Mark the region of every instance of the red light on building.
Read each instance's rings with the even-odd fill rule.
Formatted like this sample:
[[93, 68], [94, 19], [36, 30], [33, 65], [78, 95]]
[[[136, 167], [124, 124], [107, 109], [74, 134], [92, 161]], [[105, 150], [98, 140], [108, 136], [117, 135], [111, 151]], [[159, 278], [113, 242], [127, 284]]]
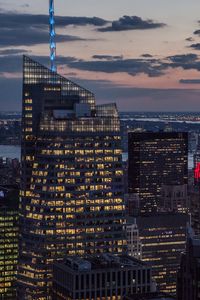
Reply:
[[197, 163], [196, 167], [194, 171], [194, 177], [196, 180], [200, 180], [200, 163]]

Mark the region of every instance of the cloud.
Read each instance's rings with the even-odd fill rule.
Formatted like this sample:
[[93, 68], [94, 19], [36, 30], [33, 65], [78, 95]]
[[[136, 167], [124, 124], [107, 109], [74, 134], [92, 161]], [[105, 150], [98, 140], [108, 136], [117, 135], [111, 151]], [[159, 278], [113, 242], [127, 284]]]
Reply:
[[195, 35], [200, 35], [200, 30], [196, 30], [192, 33]]
[[191, 45], [190, 44], [190, 48], [193, 48], [195, 50], [200, 50], [200, 43], [196, 43]]
[[141, 59], [126, 59], [120, 58], [122, 59], [112, 60], [102, 60], [102, 59], [94, 61], [77, 61], [69, 62], [68, 65], [69, 67], [81, 70], [91, 71], [95, 72], [116, 73], [127, 73], [133, 76], [135, 76], [139, 74], [144, 73], [151, 77], [155, 77], [160, 76], [164, 73], [162, 73], [163, 68], [159, 61], [154, 59], [149, 60]]
[[158, 23], [152, 20], [148, 19], [149, 20], [144, 20], [141, 18], [137, 16], [123, 16], [117, 20], [112, 22], [111, 26], [103, 27], [104, 28], [99, 28], [98, 31], [105, 32], [132, 30], [141, 30], [150, 29], [161, 28], [167, 25], [163, 23]]
[[[18, 26], [16, 27], [24, 28], [24, 25], [29, 26], [36, 27], [48, 27], [49, 21], [49, 16], [47, 15], [42, 15], [26, 14], [9, 12], [5, 12], [0, 14], [0, 23], [1, 27], [4, 27], [9, 28], [14, 25]], [[102, 26], [107, 25], [108, 21], [97, 17], [82, 17], [60, 16], [56, 16], [55, 19], [56, 22], [56, 26], [61, 27], [71, 25], [83, 26], [86, 25]]]
[[173, 63], [178, 64], [184, 64], [188, 63], [195, 62], [198, 60], [198, 55], [191, 53], [187, 53], [189, 54], [176, 55], [167, 57], [167, 59], [171, 60]]
[[[17, 28], [13, 28], [12, 30], [8, 29], [2, 29], [1, 27], [1, 47], [18, 46], [31, 46], [39, 44], [48, 44], [49, 40], [49, 36], [48, 31], [46, 31], [40, 28], [27, 28], [27, 27], [22, 30]], [[80, 37], [67, 35], [57, 34], [56, 39], [57, 43], [65, 42], [78, 41], [85, 40], [81, 38]]]
[[122, 55], [118, 56], [106, 55], [93, 55], [92, 57], [93, 59], [102, 60], [109, 60], [110, 61], [115, 60], [119, 60], [123, 59], [123, 56]]
[[23, 49], [14, 49], [11, 48], [9, 49], [0, 50], [0, 55], [4, 56], [9, 55], [18, 55], [30, 53], [30, 51]]
[[[38, 44], [44, 44], [48, 43], [49, 39], [49, 26], [48, 28], [49, 21], [47, 15], [40, 15], [22, 14], [10, 12], [0, 13], [0, 18], [1, 38], [0, 47], [19, 46], [30, 46]], [[90, 24], [95, 26], [99, 26], [106, 25], [107, 21], [95, 17], [91, 18], [83, 17], [66, 17], [56, 16], [56, 26], [78, 25], [85, 25]], [[80, 37], [68, 35], [61, 34], [57, 34], [56, 39], [57, 42], [68, 42], [85, 40]]]
[[[165, 71], [170, 68], [182, 68], [186, 70], [193, 69], [200, 70], [200, 63], [196, 54], [189, 53], [187, 54], [170, 56], [162, 60], [153, 58], [148, 55], [142, 58], [130, 59], [123, 58], [123, 56], [103, 55], [93, 55], [92, 60], [82, 60], [75, 57], [69, 57], [57, 56], [57, 64], [60, 68], [64, 68], [66, 66], [72, 69], [92, 72], [115, 73], [126, 73], [132, 76], [136, 76], [140, 74], [145, 74], [150, 77], [159, 77], [165, 74]], [[19, 55], [22, 50], [15, 54], [13, 49], [10, 49], [12, 55], [1, 55], [1, 54], [6, 54], [5, 50], [0, 51], [0, 58], [1, 71], [5, 73], [20, 72], [21, 70], [21, 59]], [[45, 65], [49, 64], [49, 56], [33, 56], [33, 60], [34, 59]]]
[[29, 4], [25, 3], [26, 4], [22, 4], [21, 7], [25, 8], [29, 8], [31, 6]]
[[149, 54], [142, 54], [141, 57], [148, 58], [152, 58], [153, 56]]
[[191, 70], [191, 69], [195, 70], [200, 71], [200, 65], [199, 56], [195, 54], [191, 53], [188, 54], [178, 55], [167, 57], [168, 60], [172, 62], [165, 65], [172, 68], [181, 68], [185, 70]]
[[[163, 59], [157, 59], [153, 58], [146, 54], [145, 57], [133, 59], [127, 59], [122, 56], [108, 55], [93, 55], [91, 60], [84, 60], [74, 57], [69, 57], [57, 56], [56, 61], [59, 68], [65, 70], [65, 67], [71, 68], [74, 74], [74, 70], [79, 70], [93, 72], [100, 72], [112, 74], [113, 73], [124, 73], [128, 74], [132, 76], [136, 76], [141, 74], [145, 74], [150, 77], [159, 77], [165, 75], [165, 72], [170, 68], [181, 68], [185, 70], [189, 70], [192, 69], [200, 71], [200, 65], [199, 56], [192, 53], [177, 55], [167, 57]], [[8, 50], [0, 50], [0, 64], [2, 73], [13, 73], [13, 78], [15, 75], [14, 73], [20, 73], [21, 71], [22, 60], [20, 55], [23, 49], [19, 49], [19, 53], [13, 49], [10, 49], [10, 54], [5, 52]], [[49, 65], [49, 56], [32, 56], [32, 58], [44, 65]], [[68, 73], [72, 73], [69, 70]]]
[[179, 83], [180, 82], [182, 84], [200, 84], [200, 79], [180, 79]]
[[153, 58], [148, 55], [142, 58], [132, 59], [119, 58], [117, 59], [112, 59], [112, 56], [108, 57], [109, 58], [103, 56], [96, 60], [90, 60], [86, 61], [82, 60], [74, 60], [67, 63], [68, 67], [79, 70], [82, 70], [94, 72], [115, 73], [126, 73], [132, 76], [135, 76], [141, 74], [145, 74], [150, 77], [158, 77], [163, 76], [168, 69], [173, 68], [181, 68], [184, 70], [195, 70], [200, 71], [200, 66], [199, 55], [192, 53], [188, 53], [186, 54], [170, 56], [162, 59], [157, 59]]
[[184, 39], [189, 42], [193, 42], [195, 40], [191, 37], [187, 37], [189, 38]]

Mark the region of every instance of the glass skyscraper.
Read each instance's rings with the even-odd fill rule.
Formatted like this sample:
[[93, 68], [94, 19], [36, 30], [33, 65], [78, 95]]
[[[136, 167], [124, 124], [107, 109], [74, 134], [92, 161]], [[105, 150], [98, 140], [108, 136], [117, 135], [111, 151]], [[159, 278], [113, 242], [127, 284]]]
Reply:
[[119, 116], [115, 104], [96, 105], [93, 93], [62, 77], [27, 57], [24, 57], [23, 92], [22, 137], [22, 163], [20, 213], [21, 234], [20, 251], [20, 259], [18, 281], [19, 287], [17, 296], [21, 299], [51, 299], [52, 271], [53, 262], [61, 260], [66, 256], [76, 255], [86, 257], [92, 254], [110, 252], [116, 254], [124, 251], [126, 244], [123, 229], [125, 209], [123, 195], [123, 182], [122, 159]]

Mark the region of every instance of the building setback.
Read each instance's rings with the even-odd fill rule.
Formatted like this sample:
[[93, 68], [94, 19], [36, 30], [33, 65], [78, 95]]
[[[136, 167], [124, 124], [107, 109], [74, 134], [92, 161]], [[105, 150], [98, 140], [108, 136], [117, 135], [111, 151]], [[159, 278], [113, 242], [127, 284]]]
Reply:
[[128, 185], [129, 193], [135, 193], [139, 195], [140, 201], [140, 211], [143, 213], [148, 212], [146, 213], [158, 211], [159, 205], [159, 200], [161, 196], [161, 189], [162, 185], [182, 185], [187, 184], [188, 172], [188, 133], [178, 132], [142, 132], [138, 133], [134, 132], [129, 132], [128, 139], [128, 153], [129, 157], [128, 174]]
[[94, 96], [91, 92], [62, 77], [27, 57], [24, 57], [23, 92], [22, 131], [22, 164], [20, 217], [21, 232], [20, 259], [18, 281], [18, 299], [51, 299], [50, 295], [52, 284], [52, 269], [54, 261], [60, 261], [66, 256], [86, 256], [96, 253], [122, 253], [126, 246], [125, 236], [123, 230], [125, 206], [123, 196], [123, 182], [122, 159], [119, 116], [115, 104], [96, 105]]
[[103, 254], [103, 255], [91, 257], [85, 260], [76, 257], [74, 258], [68, 259], [63, 263], [58, 263], [54, 265], [53, 278], [53, 300], [77, 300], [75, 299], [84, 300], [93, 300], [102, 299], [119, 300], [129, 293], [137, 294], [150, 292], [152, 291], [151, 268], [143, 262], [125, 255], [121, 256], [116, 256], [109, 254]]

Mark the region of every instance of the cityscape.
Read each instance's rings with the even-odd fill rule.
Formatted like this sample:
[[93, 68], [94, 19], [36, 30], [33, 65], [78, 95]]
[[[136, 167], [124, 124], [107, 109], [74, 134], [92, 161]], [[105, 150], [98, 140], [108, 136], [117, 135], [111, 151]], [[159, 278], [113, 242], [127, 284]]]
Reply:
[[[0, 213], [0, 299], [7, 300], [200, 300], [200, 102], [199, 55], [200, 45], [197, 40], [200, 35], [198, 13], [199, 4], [194, 0], [191, 6], [184, 0], [180, 10], [180, 0], [175, 0], [174, 7], [170, 4], [158, 5], [160, 0], [152, 0], [152, 7], [143, 0], [139, 3], [131, 0], [110, 0], [110, 3], [93, 1], [95, 5], [90, 8], [91, 0], [66, 1], [52, 0], [44, 1], [38, 6], [39, 0], [28, 0], [24, 4], [14, 0], [2, 0], [0, 4], [2, 35], [0, 46]], [[129, 51], [134, 50], [131, 57]]]

